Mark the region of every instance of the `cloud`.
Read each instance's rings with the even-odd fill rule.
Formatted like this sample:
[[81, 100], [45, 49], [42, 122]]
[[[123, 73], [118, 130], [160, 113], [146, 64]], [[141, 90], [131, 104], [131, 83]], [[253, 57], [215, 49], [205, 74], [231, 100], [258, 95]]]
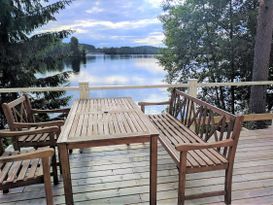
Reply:
[[147, 26], [153, 25], [160, 24], [160, 21], [156, 18], [153, 18], [149, 19], [145, 19], [126, 21], [122, 21], [116, 22], [99, 20], [91, 19], [81, 20], [77, 20], [72, 23], [73, 24], [61, 25], [55, 24], [48, 28], [42, 30], [45, 31], [57, 31], [70, 29], [74, 30], [78, 33], [87, 33], [89, 28], [94, 28], [97, 30], [114, 30], [118, 29], [127, 30], [142, 28], [149, 27]]
[[100, 1], [98, 0], [96, 2], [95, 0], [94, 6], [89, 9], [88, 9], [84, 12], [91, 14], [103, 12], [104, 10], [105, 9], [101, 8], [100, 3]]
[[144, 27], [155, 24], [160, 24], [159, 20], [156, 18], [152, 18], [150, 19], [145, 19], [126, 21], [113, 22], [111, 21], [103, 21], [91, 19], [85, 20], [79, 20], [75, 22], [75, 23], [71, 25], [72, 28], [76, 28], [80, 27], [85, 28], [99, 27], [103, 27], [105, 29], [132, 29]]
[[151, 33], [147, 36], [143, 38], [135, 39], [134, 41], [135, 43], [148, 45], [159, 46], [163, 44], [164, 34], [161, 32], [153, 32]]
[[103, 12], [105, 10], [96, 6], [95, 6], [91, 8], [85, 11], [85, 12], [90, 14]]
[[155, 8], [161, 7], [163, 0], [145, 0], [145, 2], [149, 4], [153, 7], [157, 7]]
[[137, 68], [145, 70], [151, 73], [165, 73], [165, 72], [163, 67], [159, 65], [158, 61], [154, 62], [156, 61], [152, 58], [144, 58], [142, 59], [140, 60], [142, 61], [137, 61], [136, 60], [135, 65]]
[[146, 82], [146, 79], [141, 77], [135, 76], [130, 77], [121, 75], [116, 75], [106, 76], [104, 77], [92, 75], [89, 73], [83, 70], [78, 74], [72, 74], [70, 78], [71, 81], [78, 82], [89, 82], [90, 84], [97, 85], [113, 85], [132, 84], [142, 84]]
[[53, 21], [39, 29], [40, 32], [45, 31], [58, 31], [68, 29], [74, 30], [75, 31], [74, 35], [78, 38], [80, 42], [92, 44], [96, 46], [133, 46], [146, 44], [148, 42], [149, 45], [161, 45], [161, 37], [155, 33], [162, 31], [162, 24], [157, 17], [162, 13], [161, 0], [95, 0], [91, 1], [87, 0], [81, 0], [79, 1], [74, 1], [70, 6], [63, 10], [55, 16], [58, 21]]

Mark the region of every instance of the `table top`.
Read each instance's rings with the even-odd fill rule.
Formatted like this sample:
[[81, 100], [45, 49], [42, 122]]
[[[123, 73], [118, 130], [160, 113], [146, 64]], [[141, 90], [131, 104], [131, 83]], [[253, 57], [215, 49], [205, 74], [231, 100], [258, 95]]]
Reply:
[[148, 137], [159, 134], [157, 130], [147, 117], [133, 101], [130, 97], [123, 97], [119, 98], [99, 98], [79, 100], [74, 101], [61, 133], [58, 139], [58, 143], [73, 143], [99, 140], [100, 141], [112, 139], [121, 139], [140, 136], [143, 137]]

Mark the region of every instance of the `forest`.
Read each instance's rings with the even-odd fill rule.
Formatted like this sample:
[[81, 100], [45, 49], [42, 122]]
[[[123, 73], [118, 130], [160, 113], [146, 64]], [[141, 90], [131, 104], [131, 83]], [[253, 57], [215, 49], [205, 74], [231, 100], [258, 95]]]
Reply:
[[[237, 0], [187, 0], [182, 3], [178, 1], [173, 1], [167, 0], [163, 6], [164, 14], [160, 16], [164, 31], [165, 37], [164, 43], [167, 47], [162, 50], [159, 59], [160, 63], [168, 73], [165, 80], [169, 83], [184, 82], [191, 78], [198, 79], [199, 82], [236, 82], [243, 81], [262, 80], [255, 77], [260, 73], [253, 73], [254, 59], [254, 52], [257, 29], [257, 21], [259, 6], [258, 0], [251, 0], [247, 1]], [[242, 113], [255, 112], [249, 107], [251, 89], [248, 87], [216, 87], [214, 88], [202, 88], [199, 93], [199, 97], [219, 107], [234, 113]], [[261, 105], [262, 110], [269, 112], [272, 108], [273, 104], [273, 91], [272, 87], [265, 87], [256, 94], [256, 101], [266, 93], [267, 100], [265, 106]], [[273, 54], [271, 50], [269, 65], [265, 64], [266, 70], [263, 80], [273, 80]], [[269, 37], [267, 44], [271, 47], [272, 41]], [[272, 9], [268, 4], [272, 4], [268, 0], [265, 7]], [[261, 51], [256, 56], [262, 55]], [[261, 73], [263, 69], [258, 67]], [[272, 31], [270, 36], [272, 40]]]
[[[79, 47], [78, 39], [72, 37], [69, 44], [64, 45], [62, 40], [71, 36], [73, 30], [65, 30], [50, 32], [37, 31], [37, 29], [51, 21], [56, 21], [54, 16], [56, 13], [70, 5], [71, 1], [67, 0], [57, 1], [53, 3], [49, 3], [41, 0], [33, 1], [17, 1], [10, 0], [6, 1], [0, 1], [1, 5], [0, 20], [0, 87], [4, 88], [23, 87], [35, 87], [58, 86], [63, 86], [69, 84], [68, 79], [71, 72], [63, 70], [65, 63], [76, 63], [76, 72], [78, 63], [85, 54]], [[31, 94], [34, 99], [33, 105], [40, 108], [51, 109], [66, 106], [70, 98], [69, 96], [65, 96], [63, 92], [46, 92], [42, 93], [33, 93]], [[0, 105], [4, 102], [8, 102], [18, 97], [19, 93], [0, 93]], [[1, 106], [0, 111], [0, 128], [4, 127], [6, 123], [4, 117]], [[52, 71], [58, 71], [57, 74], [48, 76], [40, 75]], [[72, 62], [66, 62], [68, 57], [72, 59]]]
[[127, 46], [119, 47], [110, 47], [96, 48], [95, 46], [87, 44], [80, 44], [80, 46], [88, 52], [91, 53], [100, 53], [108, 55], [117, 55], [136, 54], [159, 54], [160, 50], [161, 49], [156, 47], [150, 46], [141, 46], [131, 47]]

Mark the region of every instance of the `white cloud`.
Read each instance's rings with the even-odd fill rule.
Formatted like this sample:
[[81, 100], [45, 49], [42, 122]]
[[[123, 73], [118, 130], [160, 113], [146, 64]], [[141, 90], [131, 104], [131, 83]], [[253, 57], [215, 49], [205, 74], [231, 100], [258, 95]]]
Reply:
[[90, 14], [103, 12], [104, 10], [102, 7], [101, 9], [100, 2], [101, 1], [97, 0], [94, 4], [94, 6], [89, 9], [88, 8], [85, 12]]
[[131, 29], [140, 28], [155, 24], [160, 24], [160, 21], [156, 18], [152, 18], [150, 19], [142, 19], [134, 21], [118, 21], [120, 22], [104, 21], [91, 19], [85, 20], [80, 20], [71, 25], [70, 26], [74, 28], [81, 27], [85, 28], [98, 27], [102, 27], [106, 29]]
[[145, 2], [149, 4], [153, 7], [160, 7], [162, 4], [163, 0], [145, 0]]
[[85, 11], [85, 12], [90, 14], [99, 13], [104, 11], [105, 10], [99, 7], [95, 6], [91, 8]]
[[163, 93], [162, 90], [160, 93], [156, 94], [151, 94], [146, 97], [145, 97], [144, 101], [149, 102], [160, 102], [167, 101], [169, 99], [167, 90], [166, 89]]
[[163, 67], [159, 65], [158, 61], [155, 62], [155, 59], [151, 58], [145, 58], [147, 59], [143, 58], [145, 59], [141, 59], [141, 61], [136, 61], [135, 65], [136, 65], [137, 68], [145, 70], [149, 72], [156, 73], [165, 73], [164, 69]]
[[104, 77], [92, 75], [89, 73], [83, 70], [78, 74], [73, 74], [71, 75], [70, 80], [74, 82], [88, 82], [91, 84], [109, 85], [113, 85], [132, 84], [142, 84], [146, 82], [146, 79], [141, 77], [135, 76], [131, 77], [119, 75], [115, 75], [107, 76]]
[[162, 42], [164, 38], [164, 34], [161, 32], [153, 32], [151, 33], [146, 37], [134, 40], [135, 43], [149, 45], [159, 46], [162, 45], [163, 42]]
[[142, 19], [134, 21], [121, 21], [117, 22], [98, 20], [93, 19], [83, 20], [77, 20], [73, 23], [69, 25], [58, 25], [54, 24], [49, 28], [42, 30], [45, 31], [58, 31], [67, 29], [71, 29], [74, 30], [79, 33], [88, 33], [87, 28], [92, 28], [97, 27], [97, 29], [128, 29], [126, 30], [132, 29], [143, 28], [149, 26], [149, 25], [160, 24], [160, 21], [156, 18], [152, 18], [150, 19]]

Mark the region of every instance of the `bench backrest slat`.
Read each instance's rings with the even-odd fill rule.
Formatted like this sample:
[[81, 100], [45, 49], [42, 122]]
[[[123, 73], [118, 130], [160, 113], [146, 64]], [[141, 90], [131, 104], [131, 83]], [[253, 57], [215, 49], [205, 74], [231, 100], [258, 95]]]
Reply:
[[[234, 132], [236, 127], [235, 125], [239, 122], [241, 124], [242, 118], [234, 115], [216, 107], [176, 89], [174, 89], [172, 93], [170, 105], [169, 109], [169, 113], [187, 127], [193, 131], [203, 140], [206, 142], [215, 142], [223, 140], [233, 138], [237, 143], [239, 136], [240, 132], [234, 136]], [[217, 150], [227, 158], [230, 152], [228, 147]], [[236, 118], [241, 118], [239, 120]]]

